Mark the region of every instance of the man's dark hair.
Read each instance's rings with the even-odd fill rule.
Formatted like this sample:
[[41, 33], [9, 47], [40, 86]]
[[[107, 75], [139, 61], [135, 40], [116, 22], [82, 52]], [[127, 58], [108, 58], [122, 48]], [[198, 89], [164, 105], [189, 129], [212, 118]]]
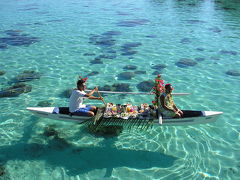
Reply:
[[171, 89], [169, 88], [173, 85], [169, 84], [166, 84], [165, 87], [165, 89]]
[[84, 85], [82, 84], [86, 82], [82, 79], [81, 79], [77, 81], [77, 86]]

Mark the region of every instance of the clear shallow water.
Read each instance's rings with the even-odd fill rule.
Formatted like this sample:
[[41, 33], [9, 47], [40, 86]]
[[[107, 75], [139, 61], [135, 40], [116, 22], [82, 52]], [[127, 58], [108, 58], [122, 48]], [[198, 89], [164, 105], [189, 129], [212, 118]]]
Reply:
[[[7, 1], [3, 0], [0, 4], [0, 38], [12, 37], [5, 32], [9, 30], [19, 30], [26, 44], [14, 44], [1, 40], [0, 58], [0, 69], [7, 72], [0, 77], [1, 88], [9, 87], [12, 79], [25, 70], [33, 70], [42, 74], [41, 78], [26, 83], [32, 86], [32, 91], [17, 97], [0, 99], [1, 116], [0, 127], [0, 160], [6, 172], [0, 179], [57, 179], [235, 179], [240, 176], [239, 131], [240, 120], [238, 115], [239, 97], [239, 83], [240, 77], [227, 75], [227, 71], [240, 69], [240, 51], [239, 47], [240, 25], [240, 9], [239, 4], [230, 1], [226, 2], [202, 1], [198, 2], [190, 1], [151, 1], [141, 0], [124, 2], [120, 1], [22, 1]], [[68, 105], [68, 99], [61, 96], [62, 92], [69, 88], [74, 87], [79, 74], [85, 76], [94, 70], [100, 73], [89, 78], [89, 87], [118, 83], [131, 83], [130, 87], [132, 91], [137, 91], [137, 83], [154, 78], [152, 66], [163, 63], [167, 66], [161, 73], [166, 82], [171, 82], [175, 88], [175, 92], [190, 92], [191, 96], [175, 98], [176, 103], [183, 109], [212, 110], [225, 111], [216, 123], [184, 127], [155, 127], [150, 131], [146, 132], [136, 131], [125, 131], [117, 137], [111, 138], [97, 137], [90, 134], [80, 125], [49, 120], [32, 116], [25, 108], [29, 106], [36, 106], [41, 101], [48, 101], [57, 106], [64, 106]], [[152, 99], [146, 96], [106, 96], [105, 101], [118, 103], [129, 102], [136, 104], [143, 102], [150, 103]], [[138, 70], [146, 71], [146, 74], [137, 74], [130, 80], [122, 80], [117, 77], [126, 65], [136, 65]], [[59, 138], [44, 137], [44, 129], [52, 125], [59, 133]], [[182, 68], [176, 65], [181, 58], [188, 58], [198, 63], [194, 66]], [[122, 46], [127, 43], [142, 43], [138, 46], [124, 52]], [[112, 56], [109, 58], [101, 58], [102, 64], [91, 64], [90, 62], [100, 55]], [[28, 38], [38, 38], [36, 42], [28, 45]], [[115, 31], [114, 35], [103, 34], [110, 31]], [[87, 57], [85, 53], [94, 53]]]

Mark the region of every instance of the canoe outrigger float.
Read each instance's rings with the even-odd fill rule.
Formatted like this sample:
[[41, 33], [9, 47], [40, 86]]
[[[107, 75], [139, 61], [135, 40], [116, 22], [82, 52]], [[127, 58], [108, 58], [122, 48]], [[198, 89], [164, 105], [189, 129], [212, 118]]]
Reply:
[[[134, 124], [136, 125], [144, 123], [144, 122], [147, 123], [152, 122], [150, 123], [166, 126], [184, 126], [191, 125], [208, 123], [215, 122], [218, 116], [222, 114], [224, 112], [212, 111], [198, 111], [186, 110], [182, 110], [184, 114], [184, 117], [180, 118], [169, 118], [161, 117], [161, 115], [153, 116], [145, 116], [145, 117], [140, 114], [134, 118], [130, 117], [118, 117], [113, 119], [107, 117], [103, 118], [105, 122], [109, 125], [114, 124], [120, 125], [126, 123]], [[79, 123], [83, 123], [88, 121], [92, 121], [92, 117], [80, 116], [75, 116], [70, 114], [69, 111], [68, 107], [29, 107], [26, 109], [30, 111], [34, 114], [41, 117], [47, 118], [64, 121], [70, 121]]]

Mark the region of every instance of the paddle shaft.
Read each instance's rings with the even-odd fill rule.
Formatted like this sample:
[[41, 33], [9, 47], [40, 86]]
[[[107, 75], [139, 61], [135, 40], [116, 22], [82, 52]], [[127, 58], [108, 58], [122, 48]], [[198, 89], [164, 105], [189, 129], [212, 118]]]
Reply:
[[99, 91], [97, 91], [98, 94], [100, 98], [102, 98], [102, 101], [106, 107], [106, 102], [104, 100], [101, 95]]
[[[153, 93], [145, 92], [121, 92], [107, 91], [98, 91], [99, 93], [110, 94], [124, 94], [139, 95], [155, 95]], [[191, 95], [189, 94], [191, 93], [172, 93], [172, 95], [177, 96]], [[92, 90], [86, 90], [85, 91], [89, 92]]]

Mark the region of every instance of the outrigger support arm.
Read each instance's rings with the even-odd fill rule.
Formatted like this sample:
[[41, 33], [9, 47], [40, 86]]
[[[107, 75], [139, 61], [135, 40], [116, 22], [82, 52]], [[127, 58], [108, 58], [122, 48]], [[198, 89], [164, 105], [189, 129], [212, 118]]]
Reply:
[[[155, 95], [153, 93], [145, 92], [122, 92], [108, 91], [99, 91], [100, 93], [107, 94], [124, 94], [139, 95]], [[179, 96], [190, 95], [190, 93], [172, 93], [172, 95]], [[92, 90], [84, 90], [88, 92]]]

